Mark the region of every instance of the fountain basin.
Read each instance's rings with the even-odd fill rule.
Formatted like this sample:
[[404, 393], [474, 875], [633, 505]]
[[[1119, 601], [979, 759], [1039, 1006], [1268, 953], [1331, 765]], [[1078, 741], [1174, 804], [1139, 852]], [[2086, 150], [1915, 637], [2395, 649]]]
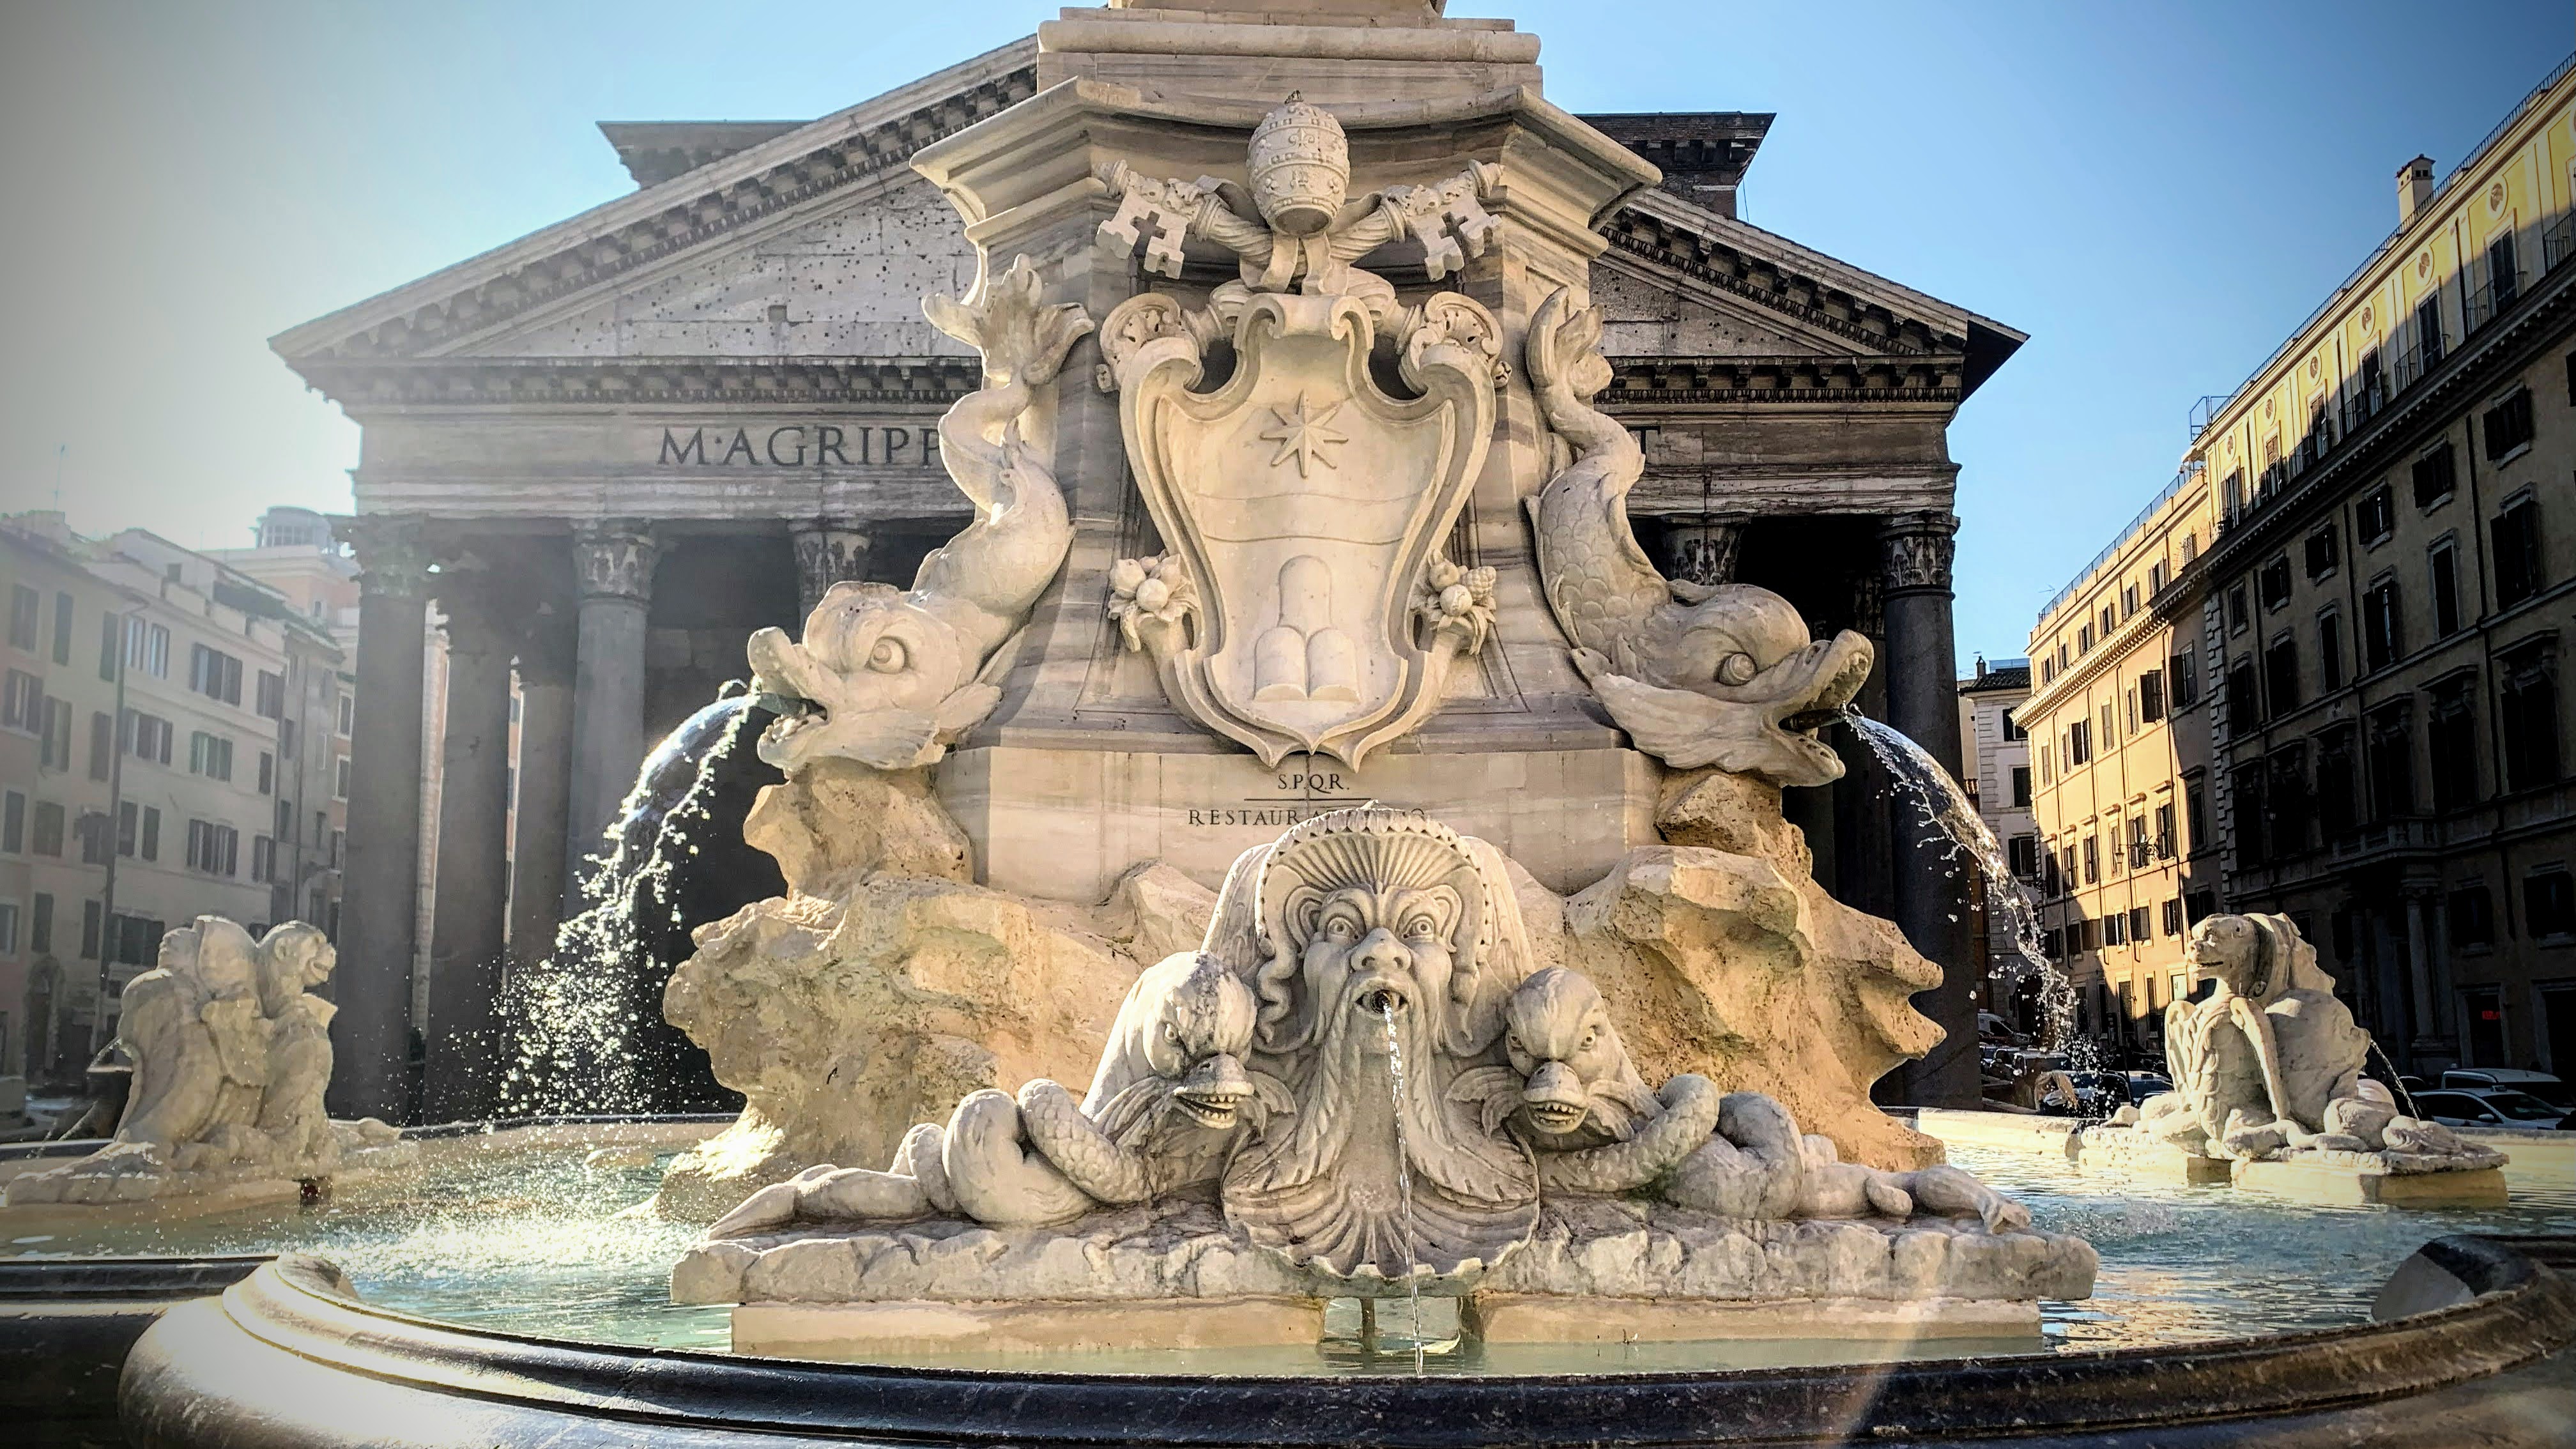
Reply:
[[2404, 1316], [2350, 1327], [2155, 1349], [1677, 1374], [1227, 1378], [917, 1369], [745, 1359], [698, 1352], [618, 1349], [450, 1327], [364, 1304], [329, 1265], [300, 1255], [263, 1267], [221, 1296], [172, 1309], [137, 1344], [122, 1382], [124, 1426], [144, 1446], [627, 1444], [644, 1435], [714, 1444], [752, 1435], [773, 1446], [847, 1442], [1214, 1445], [1703, 1444], [1878, 1441], [2066, 1446], [2135, 1443], [2140, 1426], [2162, 1426], [2158, 1443], [2367, 1442], [2383, 1445], [2538, 1444], [2576, 1419], [2567, 1348], [2576, 1341], [2576, 1289], [2546, 1261], [2569, 1262], [2576, 1246], [2451, 1237], [2429, 1244], [2387, 1294]]

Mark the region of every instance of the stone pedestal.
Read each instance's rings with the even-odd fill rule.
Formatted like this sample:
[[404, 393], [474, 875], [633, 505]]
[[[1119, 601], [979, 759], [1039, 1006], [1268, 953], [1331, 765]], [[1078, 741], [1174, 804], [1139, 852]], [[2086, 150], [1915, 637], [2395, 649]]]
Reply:
[[407, 1121], [412, 1107], [408, 1071], [412, 963], [416, 954], [423, 754], [424, 629], [430, 555], [416, 520], [381, 515], [342, 521], [336, 531], [354, 547], [360, 567], [360, 646], [355, 704], [340, 949], [344, 962], [333, 994], [340, 1008], [330, 1027], [335, 1066], [329, 1105], [339, 1115]]
[[1239, 855], [1315, 814], [1368, 802], [1422, 810], [1461, 832], [1487, 839], [1554, 891], [1572, 893], [1602, 878], [1630, 849], [1659, 843], [1654, 821], [1661, 770], [1651, 759], [1629, 750], [1377, 754], [1358, 768], [1293, 754], [1274, 770], [1241, 753], [1129, 753], [1001, 747], [958, 751], [938, 771], [938, 796], [971, 838], [982, 883], [1011, 893], [1089, 904], [1105, 900], [1120, 877], [1139, 863], [1159, 859], [1213, 889]]
[[2494, 1167], [2457, 1171], [2399, 1173], [2376, 1169], [2372, 1165], [2319, 1160], [2301, 1154], [2286, 1161], [2233, 1163], [2235, 1186], [2314, 1204], [2336, 1206], [2375, 1205], [2428, 1208], [2503, 1206], [2509, 1198], [2503, 1171]]
[[2201, 1156], [2127, 1127], [2094, 1127], [2077, 1134], [2074, 1143], [2074, 1160], [2079, 1169], [2088, 1173], [2191, 1186], [2227, 1184], [2231, 1179], [2231, 1160]]

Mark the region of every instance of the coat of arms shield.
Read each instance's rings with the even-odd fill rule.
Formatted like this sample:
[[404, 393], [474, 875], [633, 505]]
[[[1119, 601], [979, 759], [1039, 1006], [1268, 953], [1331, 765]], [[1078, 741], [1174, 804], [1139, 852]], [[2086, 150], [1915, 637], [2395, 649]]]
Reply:
[[1111, 316], [1108, 343], [1122, 394], [1122, 432], [1138, 486], [1168, 550], [1151, 579], [1136, 581], [1161, 606], [1147, 625], [1163, 684], [1177, 706], [1275, 764], [1290, 751], [1326, 754], [1356, 766], [1370, 749], [1409, 730], [1433, 708], [1451, 650], [1419, 616], [1426, 572], [1471, 492], [1494, 423], [1492, 317], [1467, 297], [1444, 292], [1408, 330], [1399, 369], [1418, 396], [1391, 396], [1370, 373], [1377, 328], [1369, 307], [1353, 295], [1254, 294], [1233, 320], [1234, 371], [1213, 391], [1191, 391], [1203, 372], [1198, 329], [1174, 300], [1154, 293], [1132, 299]]

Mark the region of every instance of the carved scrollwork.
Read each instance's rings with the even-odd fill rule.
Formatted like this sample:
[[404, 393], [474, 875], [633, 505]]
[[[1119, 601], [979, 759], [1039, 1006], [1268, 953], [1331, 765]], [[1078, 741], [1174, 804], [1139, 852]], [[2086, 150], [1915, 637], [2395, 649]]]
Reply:
[[1915, 513], [1889, 519], [1880, 530], [1882, 576], [1888, 593], [1952, 589], [1957, 517], [1946, 513]]

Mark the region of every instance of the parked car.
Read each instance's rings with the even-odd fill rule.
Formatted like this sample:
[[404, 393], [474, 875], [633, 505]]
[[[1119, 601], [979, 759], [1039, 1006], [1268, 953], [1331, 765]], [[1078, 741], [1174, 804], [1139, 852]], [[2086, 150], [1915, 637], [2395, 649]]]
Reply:
[[2172, 1092], [2173, 1083], [2161, 1073], [2141, 1070], [2133, 1070], [2122, 1074], [2126, 1081], [2128, 1102], [2142, 1106], [2150, 1097]]
[[2481, 1090], [2429, 1090], [2413, 1095], [2418, 1115], [2454, 1127], [2499, 1127], [2529, 1130], [2569, 1129], [2570, 1113], [2523, 1091], [2490, 1088]]
[[2563, 1112], [2576, 1111], [2576, 1090], [2553, 1074], [2510, 1068], [2454, 1068], [2442, 1072], [2440, 1088], [2475, 1091], [2497, 1089], [2518, 1091], [2554, 1105]]

